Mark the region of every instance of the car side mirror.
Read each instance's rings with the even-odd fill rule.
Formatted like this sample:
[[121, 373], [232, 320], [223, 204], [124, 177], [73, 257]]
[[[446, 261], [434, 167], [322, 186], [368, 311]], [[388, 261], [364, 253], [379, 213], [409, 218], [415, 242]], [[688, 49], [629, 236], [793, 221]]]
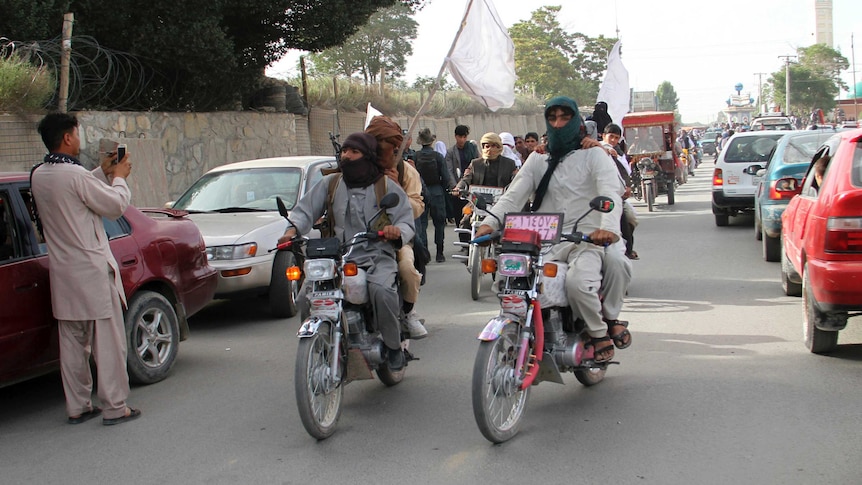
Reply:
[[753, 164], [755, 165], [751, 165], [744, 170], [744, 173], [751, 175], [756, 175], [758, 171], [763, 169], [762, 165], [757, 164]]

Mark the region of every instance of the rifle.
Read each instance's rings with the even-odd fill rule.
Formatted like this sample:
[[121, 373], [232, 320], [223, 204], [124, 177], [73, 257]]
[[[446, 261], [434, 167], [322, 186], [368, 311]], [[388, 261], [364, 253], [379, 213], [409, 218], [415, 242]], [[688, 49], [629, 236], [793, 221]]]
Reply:
[[338, 140], [340, 135], [334, 134], [331, 132], [329, 132], [329, 137], [334, 149], [336, 161], [340, 160], [341, 145]]

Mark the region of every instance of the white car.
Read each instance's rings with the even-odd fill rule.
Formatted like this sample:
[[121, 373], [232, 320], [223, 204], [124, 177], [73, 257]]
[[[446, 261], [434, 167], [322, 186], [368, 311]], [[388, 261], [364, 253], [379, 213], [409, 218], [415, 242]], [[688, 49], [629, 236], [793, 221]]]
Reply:
[[172, 208], [188, 211], [203, 236], [210, 265], [218, 269], [218, 282], [215, 298], [230, 298], [256, 294], [269, 296], [270, 313], [278, 317], [290, 317], [296, 314], [296, 283], [286, 282], [285, 269], [296, 264], [293, 253], [288, 251], [274, 252], [278, 239], [284, 232], [288, 224], [277, 212], [276, 197], [280, 197], [290, 211], [303, 194], [323, 177], [322, 169], [331, 169], [337, 166], [333, 156], [295, 156], [262, 159], [233, 163], [217, 167], [206, 173], [172, 204]]
[[756, 189], [759, 183], [758, 171], [764, 169], [779, 139], [787, 132], [779, 131], [738, 132], [725, 142], [719, 155], [716, 160], [712, 184], [712, 209], [716, 226], [728, 226], [730, 217], [742, 212], [754, 210]]
[[751, 131], [778, 130], [794, 130], [795, 128], [789, 117], [781, 115], [766, 115], [768, 116], [757, 117], [752, 120], [750, 128]]

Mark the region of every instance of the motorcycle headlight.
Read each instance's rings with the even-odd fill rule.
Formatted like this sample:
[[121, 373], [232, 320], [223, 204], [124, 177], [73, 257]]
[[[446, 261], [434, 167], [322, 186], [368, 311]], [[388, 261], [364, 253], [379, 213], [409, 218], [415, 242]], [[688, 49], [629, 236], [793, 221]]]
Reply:
[[499, 256], [499, 260], [498, 271], [501, 276], [512, 277], [521, 277], [529, 275], [530, 265], [530, 259], [528, 255], [518, 254], [512, 254], [506, 253]]
[[304, 270], [306, 279], [313, 281], [327, 280], [334, 278], [335, 272], [335, 261], [331, 259], [327, 259], [316, 259], [306, 260], [304, 264]]
[[235, 260], [255, 257], [257, 249], [257, 244], [252, 242], [240, 245], [216, 246], [206, 248], [207, 261], [228, 260]]

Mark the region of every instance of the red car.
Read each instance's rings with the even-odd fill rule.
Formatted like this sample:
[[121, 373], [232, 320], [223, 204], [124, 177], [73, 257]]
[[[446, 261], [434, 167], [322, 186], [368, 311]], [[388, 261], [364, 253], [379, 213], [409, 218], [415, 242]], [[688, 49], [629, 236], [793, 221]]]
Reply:
[[[119, 265], [129, 308], [124, 314], [128, 338], [128, 369], [132, 382], [149, 384], [164, 379], [174, 364], [180, 342], [189, 335], [187, 318], [212, 300], [217, 282], [216, 270], [208, 265], [203, 238], [196, 226], [183, 212], [163, 209], [138, 209], [130, 206], [122, 217], [115, 221], [104, 219], [112, 251]], [[59, 369], [58, 325], [52, 314], [48, 270], [47, 248], [37, 231], [29, 210], [31, 198], [28, 173], [2, 173], [0, 177], [0, 387]]]
[[[862, 310], [862, 143], [862, 129], [838, 133], [823, 144], [816, 152], [803, 182], [801, 193], [793, 198], [782, 215], [782, 285], [787, 295], [803, 296], [805, 322], [804, 329], [805, 343], [811, 352], [824, 353], [834, 350], [837, 345], [839, 331], [845, 328], [849, 317], [859, 315]], [[819, 185], [815, 173], [819, 164], [825, 164], [825, 172]]]

